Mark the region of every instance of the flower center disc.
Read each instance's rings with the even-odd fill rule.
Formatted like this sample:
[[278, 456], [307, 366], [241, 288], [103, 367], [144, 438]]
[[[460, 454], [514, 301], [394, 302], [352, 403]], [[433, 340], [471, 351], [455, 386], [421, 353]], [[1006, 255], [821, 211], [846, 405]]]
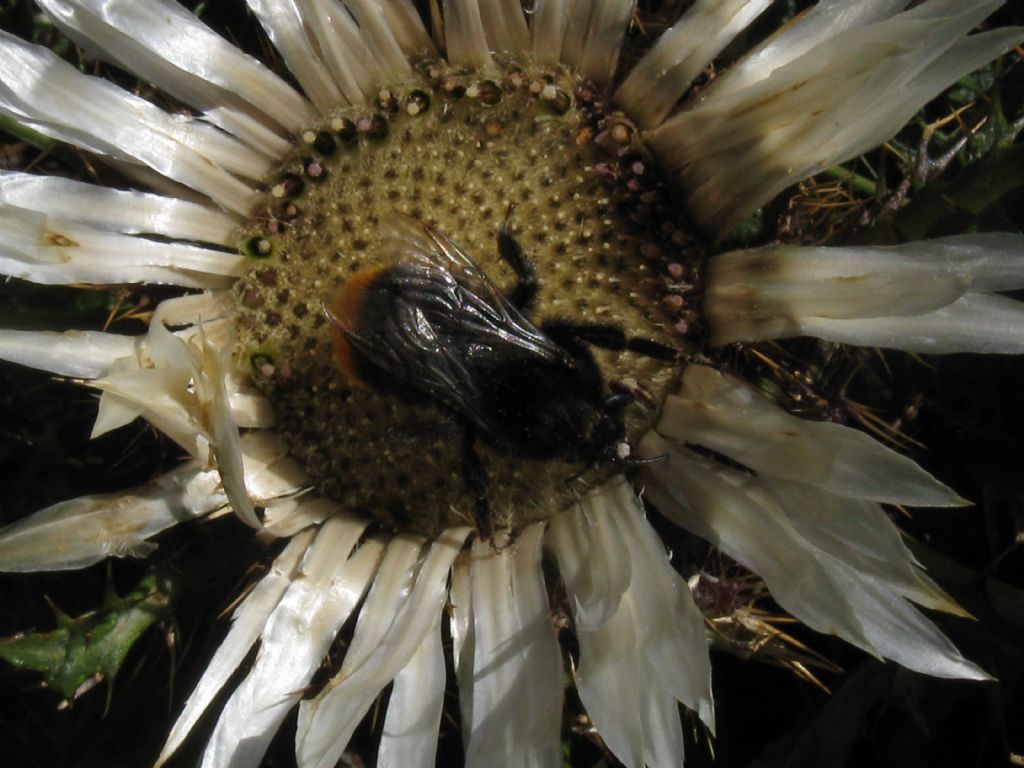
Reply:
[[[690, 242], [671, 212], [676, 209], [628, 120], [604, 109], [599, 92], [564, 70], [529, 70], [508, 66], [485, 75], [459, 73], [440, 63], [422, 65], [420, 79], [381, 91], [374, 107], [341, 110], [297, 137], [295, 150], [272, 177], [251, 221], [240, 233], [241, 249], [252, 265], [236, 285], [237, 353], [259, 389], [273, 401], [278, 432], [325, 497], [396, 530], [432, 535], [449, 526], [472, 524], [473, 497], [464, 479], [462, 441], [457, 422], [428, 400], [417, 406], [351, 384], [333, 363], [331, 326], [321, 308], [332, 292], [360, 269], [390, 263], [391, 255], [382, 252], [381, 224], [400, 211], [437, 230], [462, 248], [506, 296], [517, 277], [496, 251], [496, 232], [506, 225], [535, 269], [540, 289], [527, 315], [538, 326], [547, 318], [614, 325], [633, 335], [682, 349], [685, 304], [680, 254]], [[489, 477], [488, 500], [499, 526], [519, 527], [562, 511], [589, 484], [602, 481], [612, 469], [587, 467], [554, 461], [529, 461], [505, 456], [479, 438], [476, 448]], [[631, 441], [652, 425], [668, 389], [678, 377], [680, 366], [634, 353], [592, 349], [607, 382], [621, 384], [638, 396], [624, 413]]]

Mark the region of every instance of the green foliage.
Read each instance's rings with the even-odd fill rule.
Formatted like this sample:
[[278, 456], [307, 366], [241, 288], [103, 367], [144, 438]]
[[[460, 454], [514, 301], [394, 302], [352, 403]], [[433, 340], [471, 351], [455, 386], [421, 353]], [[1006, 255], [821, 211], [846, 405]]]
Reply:
[[88, 290], [61, 286], [47, 286], [12, 280], [0, 294], [0, 327], [15, 329], [30, 329], [37, 330], [99, 327], [115, 308], [118, 301], [117, 291], [104, 288]]
[[57, 145], [55, 141], [27, 127], [7, 116], [0, 115], [0, 132], [9, 134], [11, 137], [24, 142], [40, 150], [47, 150]]
[[937, 179], [919, 190], [913, 201], [897, 213], [890, 223], [901, 241], [907, 241], [978, 228], [987, 230], [1014, 229], [1004, 209], [1008, 196], [1024, 186], [1024, 145], [994, 146], [988, 155], [974, 163], [952, 180]]
[[[927, 174], [909, 203], [892, 218], [891, 225], [901, 241], [972, 230], [1015, 230], [1006, 206], [1015, 206], [1010, 197], [1024, 185], [1024, 145], [1013, 144], [1021, 129], [1020, 123], [1011, 123], [1004, 114], [1001, 87], [996, 79], [997, 67], [993, 65], [964, 79], [947, 96], [950, 106], [956, 109], [970, 109], [970, 119], [978, 128], [965, 134], [966, 124], [958, 120], [951, 123], [952, 128], [944, 132], [937, 131], [933, 142], [939, 152], [955, 151], [954, 157], [932, 160], [927, 157], [918, 157], [917, 162]], [[955, 160], [961, 167], [960, 173], [941, 173], [949, 162]]]
[[15, 667], [43, 673], [45, 685], [61, 694], [67, 701], [73, 701], [103, 680], [113, 680], [134, 644], [151, 625], [168, 617], [171, 609], [173, 585], [166, 577], [154, 570], [144, 577], [131, 592], [120, 598], [110, 587], [100, 606], [78, 617], [70, 617], [53, 605], [58, 627], [48, 632], [27, 631], [0, 640], [0, 656]]

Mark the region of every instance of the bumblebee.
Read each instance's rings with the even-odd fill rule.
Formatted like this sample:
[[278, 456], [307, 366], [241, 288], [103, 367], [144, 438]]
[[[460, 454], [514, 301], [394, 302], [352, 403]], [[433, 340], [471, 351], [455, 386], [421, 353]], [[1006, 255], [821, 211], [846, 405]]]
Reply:
[[518, 283], [504, 296], [465, 252], [448, 237], [413, 218], [396, 212], [382, 226], [383, 248], [392, 257], [388, 265], [368, 267], [356, 272], [324, 302], [324, 313], [332, 325], [334, 360], [349, 382], [415, 404], [432, 403], [448, 413], [462, 428], [462, 474], [475, 499], [474, 517], [479, 535], [486, 540], [493, 538], [494, 520], [487, 498], [488, 475], [474, 447], [479, 439], [510, 456], [531, 460], [561, 460], [590, 467], [602, 464], [632, 464], [623, 412], [633, 397], [624, 391], [609, 392], [589, 346], [632, 351], [666, 360], [676, 359], [677, 351], [655, 341], [628, 337], [617, 326], [549, 320], [536, 326], [525, 316], [539, 289], [533, 266], [505, 226], [497, 234], [498, 252], [517, 275]]

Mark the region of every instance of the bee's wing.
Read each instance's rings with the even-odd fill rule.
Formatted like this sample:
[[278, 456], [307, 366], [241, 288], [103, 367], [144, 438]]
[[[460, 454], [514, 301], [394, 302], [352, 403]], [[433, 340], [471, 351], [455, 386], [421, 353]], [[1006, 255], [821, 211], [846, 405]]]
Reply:
[[566, 352], [532, 324], [496, 287], [464, 251], [445, 235], [409, 216], [395, 212], [381, 226], [383, 246], [397, 261], [414, 263], [450, 274], [464, 290], [464, 298], [469, 302], [461, 308], [463, 321], [477, 327], [480, 333], [500, 338], [504, 343], [520, 347], [549, 360], [567, 359]]
[[398, 390], [414, 389], [453, 409], [490, 434], [497, 434], [482, 390], [496, 363], [530, 365], [540, 361], [561, 361], [572, 366], [571, 356], [530, 322], [499, 291], [463, 251], [449, 239], [412, 218], [396, 214], [382, 228], [383, 242], [394, 264], [386, 269], [384, 281], [368, 283], [367, 290], [375, 293], [364, 302], [375, 309], [372, 317], [364, 316], [352, 323], [325, 307], [325, 313], [353, 349], [378, 370], [377, 380]]
[[382, 223], [380, 229], [383, 247], [397, 262], [411, 262], [440, 269], [451, 274], [470, 290], [482, 296], [497, 292], [494, 286], [462, 249], [447, 237], [413, 217], [393, 211]]
[[497, 356], [504, 360], [510, 352], [527, 361], [538, 354], [524, 345], [511, 340], [507, 329], [497, 329], [486, 315], [487, 307], [448, 271], [418, 263], [404, 262], [389, 269], [386, 291], [388, 311], [379, 313], [372, 323], [359, 323], [354, 327], [343, 324], [328, 310], [328, 317], [344, 335], [349, 345], [384, 374], [383, 381], [401, 390], [413, 389], [451, 408], [486, 431], [493, 432], [481, 389], [481, 377], [486, 374], [488, 363]]

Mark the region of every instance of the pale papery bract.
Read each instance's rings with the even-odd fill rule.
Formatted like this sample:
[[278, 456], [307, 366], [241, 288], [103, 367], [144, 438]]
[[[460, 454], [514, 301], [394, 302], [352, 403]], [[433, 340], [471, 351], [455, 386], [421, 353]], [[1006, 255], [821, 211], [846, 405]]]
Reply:
[[[0, 37], [0, 112], [44, 134], [96, 153], [149, 191], [115, 190], [56, 177], [0, 172], [0, 272], [43, 284], [165, 283], [202, 292], [161, 302], [142, 337], [93, 332], [0, 331], [0, 357], [78, 380], [102, 393], [94, 436], [143, 417], [192, 457], [190, 462], [131, 492], [62, 502], [0, 529], [0, 569], [11, 571], [67, 570], [153, 551], [152, 537], [172, 526], [228, 508], [247, 524], [289, 542], [232, 613], [230, 628], [169, 734], [157, 764], [171, 758], [218, 695], [227, 694], [204, 754], [203, 766], [257, 766], [284, 718], [298, 705], [296, 756], [299, 766], [334, 766], [380, 693], [392, 683], [378, 756], [380, 765], [433, 765], [444, 701], [446, 656], [457, 681], [467, 765], [561, 765], [561, 718], [567, 667], [553, 625], [544, 556], [556, 565], [579, 649], [569, 669], [585, 710], [612, 753], [628, 767], [680, 765], [684, 756], [679, 702], [714, 731], [714, 711], [704, 618], [685, 579], [672, 567], [639, 498], [763, 578], [779, 605], [814, 630], [837, 635], [869, 653], [935, 677], [986, 679], [912, 603], [961, 615], [962, 611], [920, 568], [880, 504], [958, 506], [967, 502], [910, 460], [853, 428], [794, 417], [729, 371], [715, 349], [691, 365], [636, 450], [651, 461], [631, 483], [616, 475], [548, 519], [501, 533], [496, 547], [455, 526], [434, 537], [383, 532], [326, 497], [274, 433], [274, 409], [234, 359], [231, 284], [248, 269], [234, 232], [254, 205], [258, 184], [290, 149], [290, 137], [332, 110], [378, 99], [378, 89], [413, 78], [415, 61], [441, 52], [415, 8], [403, 1], [250, 0], [249, 5], [299, 89], [213, 33], [173, 0], [38, 0], [62, 31], [89, 51], [138, 75], [196, 110], [195, 119], [174, 115], [5, 32]], [[699, 0], [620, 78], [615, 75], [635, 2], [538, 0], [528, 14], [513, 0], [450, 0], [442, 3], [444, 52], [452, 65], [490, 73], [502, 57], [568, 67], [607, 92], [635, 124], [692, 217], [715, 238], [801, 178], [862, 154], [894, 134], [935, 93], [1024, 40], [1018, 28], [968, 34], [1002, 3], [931, 0], [906, 11], [903, 2], [825, 0], [687, 100], [692, 82], [770, 3], [754, 0]], [[1021, 352], [1024, 307], [999, 293], [1024, 286], [1024, 237], [991, 233], [879, 248], [802, 248], [785, 244], [715, 255], [708, 260], [703, 311], [714, 346], [806, 335], [849, 344], [925, 352]], [[339, 668], [325, 683], [307, 691], [346, 621], [355, 625]], [[224, 690], [254, 649], [243, 680]]]

